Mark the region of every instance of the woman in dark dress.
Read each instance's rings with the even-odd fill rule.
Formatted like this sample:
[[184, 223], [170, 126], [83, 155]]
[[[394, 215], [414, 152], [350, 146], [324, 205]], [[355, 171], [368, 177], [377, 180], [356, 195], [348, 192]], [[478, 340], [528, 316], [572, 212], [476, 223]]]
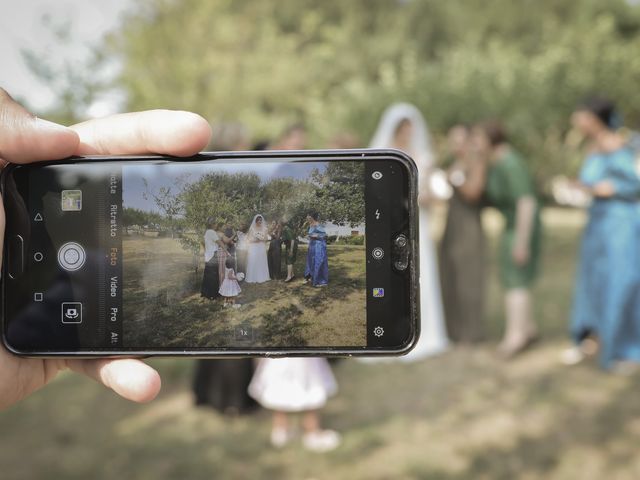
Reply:
[[[193, 387], [196, 405], [208, 405], [223, 413], [241, 414], [252, 410], [258, 405], [246, 392], [254, 371], [253, 361], [249, 359], [225, 359], [223, 360], [198, 360], [196, 366]], [[205, 268], [201, 292], [203, 297], [212, 299], [218, 297], [219, 283], [219, 258], [226, 258], [229, 253], [226, 249], [235, 250], [235, 240], [236, 236], [227, 224], [224, 232], [215, 232], [215, 222], [209, 217], [204, 238], [205, 250]]]
[[485, 260], [485, 237], [481, 222], [481, 207], [480, 202], [485, 183], [486, 173], [486, 163], [474, 155], [470, 147], [470, 128], [464, 125], [456, 125], [449, 130], [448, 142], [451, 158], [448, 164], [448, 177], [453, 189], [453, 194], [450, 200], [444, 234], [440, 246], [440, 274], [446, 323], [449, 337], [453, 342], [472, 343], [483, 340], [483, 327], [486, 267]]
[[196, 405], [205, 405], [210, 406], [222, 413], [229, 414], [238, 414], [249, 413], [257, 407], [257, 403], [248, 395], [247, 390], [255, 369], [253, 359], [239, 359], [197, 360], [193, 388]]
[[269, 230], [269, 234], [271, 238], [268, 250], [268, 265], [270, 278], [274, 280], [281, 278], [281, 261], [282, 243], [281, 239], [282, 229], [282, 222], [273, 220]]
[[233, 229], [229, 223], [225, 223], [223, 227], [221, 238], [222, 241], [225, 245], [227, 252], [228, 256], [231, 257], [234, 263], [234, 269], [238, 272], [237, 258], [236, 253], [236, 249], [238, 238], [237, 233]]

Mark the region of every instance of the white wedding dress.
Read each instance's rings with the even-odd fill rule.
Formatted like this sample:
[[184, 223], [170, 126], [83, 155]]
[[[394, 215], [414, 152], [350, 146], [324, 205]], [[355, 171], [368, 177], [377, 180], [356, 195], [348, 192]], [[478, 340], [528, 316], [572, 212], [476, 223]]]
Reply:
[[266, 242], [268, 239], [268, 235], [263, 216], [262, 228], [256, 227], [256, 218], [261, 217], [257, 214], [252, 223], [247, 236], [247, 258], [246, 275], [244, 281], [247, 283], [262, 283], [270, 280], [267, 255], [267, 247]]
[[[419, 207], [420, 284], [420, 298], [421, 312], [420, 319], [421, 333], [419, 341], [413, 350], [405, 356], [398, 358], [402, 361], [414, 361], [441, 353], [447, 349], [449, 344], [444, 321], [440, 283], [434, 244], [430, 231], [429, 213], [428, 208]], [[411, 152], [407, 152], [418, 165], [420, 190], [427, 188], [429, 170], [433, 163], [433, 155], [427, 126], [421, 113], [415, 106], [404, 103], [397, 103], [388, 108], [384, 113], [370, 147], [375, 148], [391, 148], [393, 144], [393, 137], [401, 121], [408, 118], [414, 128], [411, 143]], [[381, 357], [362, 359], [367, 362], [385, 360]]]

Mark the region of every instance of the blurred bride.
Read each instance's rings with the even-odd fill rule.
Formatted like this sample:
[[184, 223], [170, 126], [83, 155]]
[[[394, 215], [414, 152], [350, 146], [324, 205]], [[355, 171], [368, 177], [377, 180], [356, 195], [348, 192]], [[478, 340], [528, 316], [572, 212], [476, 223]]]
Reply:
[[416, 360], [442, 352], [448, 347], [448, 343], [444, 322], [439, 278], [433, 241], [430, 235], [428, 204], [431, 197], [431, 174], [434, 158], [427, 125], [420, 111], [413, 105], [406, 103], [396, 103], [387, 108], [382, 117], [375, 134], [370, 144], [370, 148], [394, 148], [403, 151], [413, 158], [418, 168], [418, 181], [420, 265], [420, 275], [421, 335], [417, 346], [406, 356], [400, 359], [408, 361]]
[[269, 240], [268, 229], [263, 216], [259, 214], [254, 217], [247, 235], [248, 248], [247, 255], [247, 262], [245, 282], [250, 283], [262, 283], [270, 280], [267, 255], [266, 244]]

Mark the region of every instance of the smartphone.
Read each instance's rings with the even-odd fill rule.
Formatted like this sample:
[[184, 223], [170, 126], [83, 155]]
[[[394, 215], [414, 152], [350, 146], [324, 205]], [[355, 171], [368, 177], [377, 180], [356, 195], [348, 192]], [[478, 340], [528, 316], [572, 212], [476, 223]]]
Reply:
[[281, 151], [204, 153], [188, 158], [150, 156], [120, 157], [86, 157], [24, 165], [11, 165], [2, 171], [1, 184], [6, 220], [2, 270], [2, 331], [5, 347], [18, 355], [54, 357], [131, 356], [209, 356], [397, 355], [409, 352], [419, 336], [417, 177], [414, 161], [394, 150], [355, 150], [351, 151]]

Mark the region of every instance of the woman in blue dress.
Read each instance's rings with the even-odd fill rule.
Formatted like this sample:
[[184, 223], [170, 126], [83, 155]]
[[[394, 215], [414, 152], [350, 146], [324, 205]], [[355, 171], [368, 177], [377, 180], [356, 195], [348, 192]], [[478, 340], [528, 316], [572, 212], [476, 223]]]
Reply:
[[587, 353], [588, 338], [595, 337], [598, 341], [602, 367], [609, 368], [628, 362], [640, 362], [640, 178], [636, 169], [634, 153], [626, 144], [625, 138], [615, 131], [617, 119], [614, 105], [605, 99], [591, 99], [576, 110], [572, 117], [572, 122], [591, 142], [591, 151], [585, 161], [580, 174], [580, 181], [593, 197], [589, 213], [589, 220], [583, 235], [571, 327], [571, 335], [577, 346], [565, 352], [563, 358], [567, 364], [579, 363]]
[[308, 235], [309, 242], [306, 265], [304, 275], [306, 283], [310, 283], [315, 287], [322, 287], [328, 285], [328, 277], [329, 273], [328, 269], [327, 246], [326, 242], [327, 236], [324, 228], [319, 221], [319, 214], [314, 211], [307, 214], [307, 221], [309, 225]]

